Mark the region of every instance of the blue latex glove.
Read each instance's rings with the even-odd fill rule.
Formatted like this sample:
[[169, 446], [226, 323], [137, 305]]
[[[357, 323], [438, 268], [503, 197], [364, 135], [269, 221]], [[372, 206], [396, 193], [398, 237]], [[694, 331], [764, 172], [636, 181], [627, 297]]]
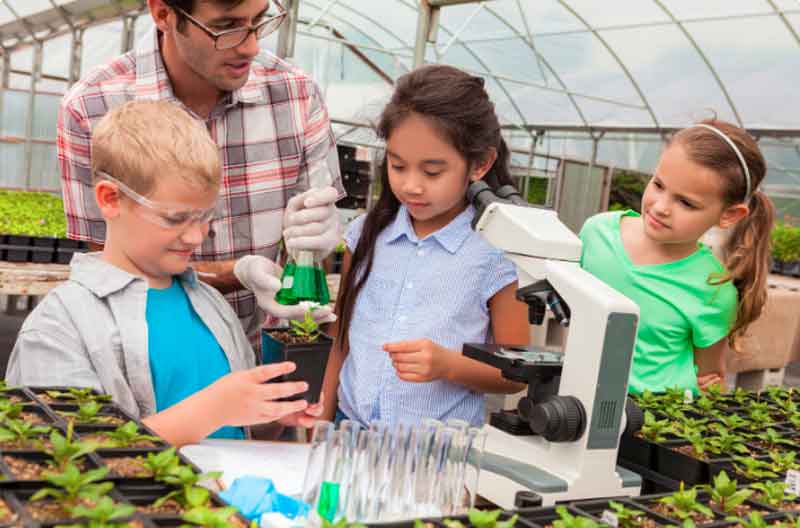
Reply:
[[309, 507], [306, 503], [283, 494], [278, 493], [271, 479], [248, 476], [236, 478], [230, 488], [224, 491], [220, 495], [222, 499], [239, 509], [242, 514], [250, 520], [259, 520], [263, 513], [277, 512], [290, 519], [300, 516], [307, 516]]

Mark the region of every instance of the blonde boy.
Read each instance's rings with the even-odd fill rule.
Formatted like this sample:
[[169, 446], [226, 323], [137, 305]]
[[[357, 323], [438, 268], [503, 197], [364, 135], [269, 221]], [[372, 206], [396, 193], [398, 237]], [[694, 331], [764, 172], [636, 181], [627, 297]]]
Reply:
[[50, 292], [24, 322], [10, 359], [7, 378], [10, 383], [36, 386], [59, 385], [92, 387], [113, 394], [114, 400], [176, 446], [208, 437], [244, 438], [244, 426], [278, 420], [287, 425], [309, 425], [322, 409], [318, 406], [309, 407], [305, 401], [277, 403], [273, 400], [307, 390], [304, 383], [264, 383], [295, 368], [292, 363], [256, 367], [253, 352], [232, 308], [218, 291], [198, 280], [188, 261], [208, 233], [219, 191], [221, 168], [218, 149], [201, 123], [171, 102], [128, 102], [105, 115], [92, 135], [92, 169], [95, 197], [108, 229], [103, 252], [74, 256], [69, 281]]

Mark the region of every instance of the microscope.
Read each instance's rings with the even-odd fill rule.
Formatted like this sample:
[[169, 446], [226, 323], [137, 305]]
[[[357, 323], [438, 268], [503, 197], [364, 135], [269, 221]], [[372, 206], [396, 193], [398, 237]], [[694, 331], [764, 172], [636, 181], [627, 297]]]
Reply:
[[549, 307], [557, 322], [568, 329], [563, 353], [530, 347], [508, 346], [500, 344], [464, 344], [463, 355], [499, 368], [506, 378], [528, 384], [527, 395], [520, 400], [516, 411], [495, 413], [491, 416], [477, 493], [505, 509], [523, 506], [526, 492], [535, 492], [545, 505], [576, 499], [639, 495], [641, 478], [636, 474], [617, 466], [617, 450], [624, 423], [628, 381], [639, 312], [637, 305], [579, 267], [582, 242], [558, 218], [555, 211], [529, 205], [510, 184], [493, 191], [485, 182], [478, 181], [470, 185], [468, 197], [477, 210], [472, 227], [516, 265], [520, 285], [516, 297], [529, 306], [529, 323], [540, 325]]

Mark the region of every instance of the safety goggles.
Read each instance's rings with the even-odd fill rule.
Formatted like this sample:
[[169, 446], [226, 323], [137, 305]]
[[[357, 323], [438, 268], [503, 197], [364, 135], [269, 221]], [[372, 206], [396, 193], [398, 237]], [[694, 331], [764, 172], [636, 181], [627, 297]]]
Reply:
[[155, 224], [168, 229], [185, 229], [192, 225], [208, 223], [214, 217], [215, 207], [200, 210], [194, 209], [188, 210], [179, 206], [173, 206], [169, 204], [157, 203], [141, 195], [120, 181], [105, 172], [97, 171], [99, 177], [116, 185], [119, 191], [141, 206], [141, 217]]

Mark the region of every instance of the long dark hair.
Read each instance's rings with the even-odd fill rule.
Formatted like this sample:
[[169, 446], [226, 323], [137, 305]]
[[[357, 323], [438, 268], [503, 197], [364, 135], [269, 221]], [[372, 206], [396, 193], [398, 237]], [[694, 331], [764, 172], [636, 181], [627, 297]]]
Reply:
[[[442, 65], [426, 65], [402, 76], [397, 80], [393, 96], [381, 115], [376, 127], [378, 136], [386, 141], [397, 126], [412, 114], [420, 115], [433, 125], [465, 159], [470, 169], [484, 161], [494, 148], [498, 157], [482, 180], [494, 188], [513, 183], [510, 172], [510, 153], [502, 136], [499, 121], [484, 86], [484, 80], [453, 67]], [[343, 279], [337, 304], [339, 327], [338, 338], [344, 351], [349, 349], [349, 328], [356, 300], [371, 271], [377, 237], [395, 218], [400, 205], [389, 185], [387, 161], [385, 155], [379, 166], [380, 196], [365, 220], [358, 244], [352, 255], [349, 268]]]
[[755, 190], [747, 197], [746, 180], [739, 158], [730, 146], [712, 131], [701, 127], [690, 127], [677, 133], [672, 140], [682, 146], [691, 161], [712, 170], [724, 179], [723, 200], [726, 206], [746, 202], [749, 208], [748, 216], [736, 223], [722, 249], [726, 273], [719, 277], [712, 277], [710, 283], [717, 284], [732, 281], [738, 292], [737, 316], [729, 335], [729, 343], [736, 350], [736, 341], [760, 315], [767, 299], [767, 278], [769, 271], [770, 237], [775, 215], [773, 203], [758, 187], [766, 176], [767, 164], [755, 140], [742, 128], [722, 120], [710, 119], [701, 122], [719, 130], [731, 139], [742, 154], [751, 178], [751, 188]]

